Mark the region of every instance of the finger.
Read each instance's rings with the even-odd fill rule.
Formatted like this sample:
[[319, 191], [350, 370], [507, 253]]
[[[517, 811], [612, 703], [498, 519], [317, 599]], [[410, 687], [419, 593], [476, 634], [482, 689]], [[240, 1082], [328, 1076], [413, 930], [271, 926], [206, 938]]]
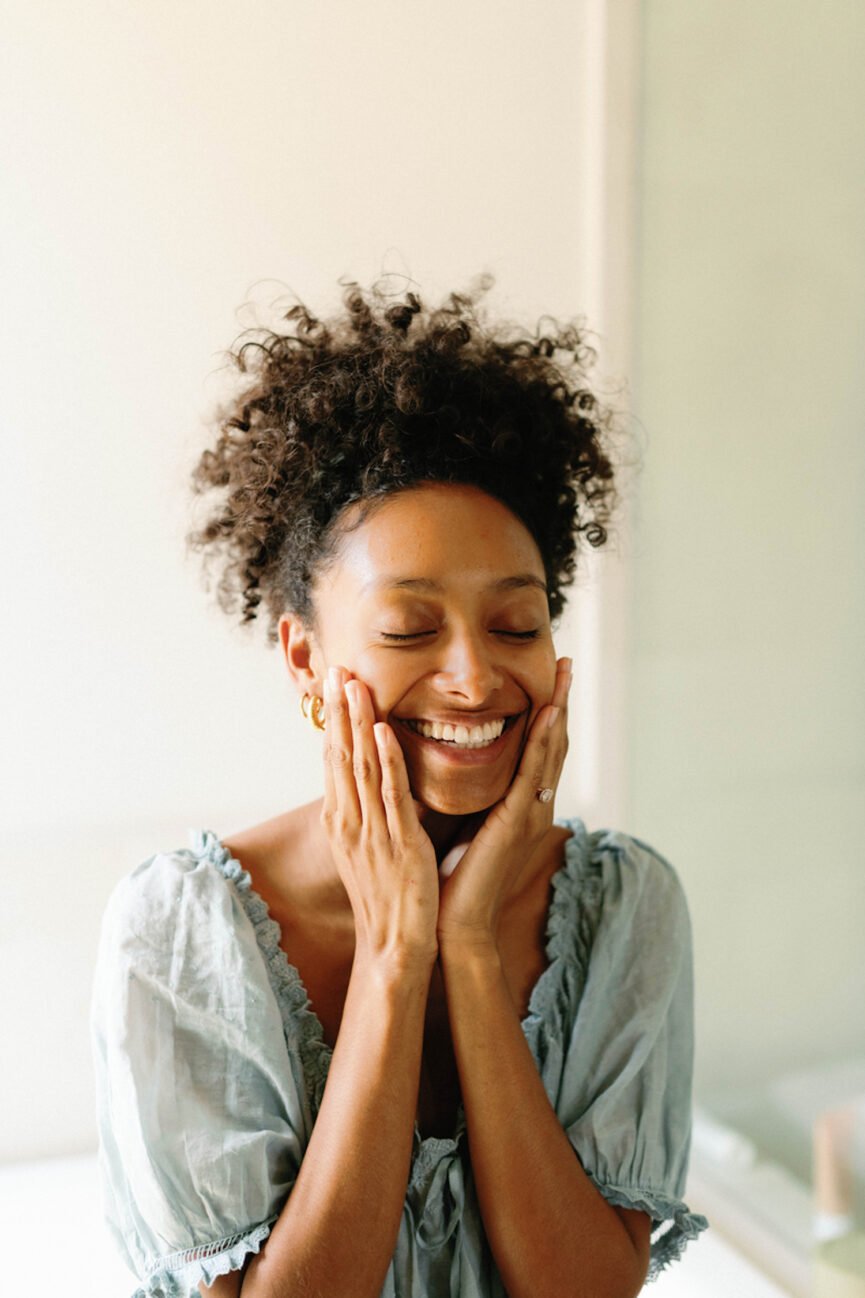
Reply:
[[[571, 661], [563, 658], [557, 665], [557, 672], [552, 701], [536, 717], [529, 735], [516, 776], [511, 787], [516, 797], [525, 804], [537, 798], [538, 790], [545, 788], [556, 788], [567, 749], [566, 706], [571, 677]], [[551, 810], [552, 802], [539, 804]]]
[[336, 800], [336, 791], [332, 768], [329, 758], [329, 749], [335, 725], [333, 714], [332, 690], [327, 675], [325, 675], [322, 691], [325, 708], [325, 732], [322, 747], [324, 778], [324, 799], [325, 807], [335, 806]]
[[386, 819], [381, 798], [381, 775], [377, 749], [372, 729], [376, 719], [368, 688], [360, 681], [354, 678], [345, 685], [345, 693], [348, 703], [352, 735], [352, 769], [363, 822], [373, 832], [386, 832]]
[[568, 747], [567, 726], [567, 708], [572, 679], [572, 664], [570, 659], [564, 657], [557, 665], [557, 674], [552, 701], [544, 723], [549, 728], [550, 732], [542, 787], [555, 787], [561, 773]]
[[572, 660], [568, 658], [561, 658], [557, 663], [556, 679], [551, 704], [562, 709], [566, 707], [572, 676]]
[[547, 715], [553, 715], [555, 724], [562, 714], [557, 710], [554, 714], [545, 713], [537, 718], [540, 724], [535, 726], [524, 751], [518, 774], [513, 783], [513, 787], [520, 798], [527, 802], [537, 800], [537, 794], [541, 788], [554, 787], [547, 776], [550, 749], [552, 744], [552, 730], [547, 724]]
[[343, 820], [350, 819], [360, 820], [360, 805], [352, 769], [353, 750], [351, 724], [343, 684], [346, 673], [340, 667], [331, 667], [324, 685], [326, 706], [326, 734], [325, 763], [334, 806]]
[[381, 796], [387, 819], [388, 829], [393, 840], [407, 841], [416, 833], [420, 823], [412, 796], [402, 750], [390, 726], [382, 721], [374, 725], [374, 736], [378, 752], [381, 770]]

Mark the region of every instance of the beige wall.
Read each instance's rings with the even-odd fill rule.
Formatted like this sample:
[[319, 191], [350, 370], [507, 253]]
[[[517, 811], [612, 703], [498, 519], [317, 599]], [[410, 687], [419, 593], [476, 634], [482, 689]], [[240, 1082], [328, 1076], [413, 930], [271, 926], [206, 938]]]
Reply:
[[[558, 0], [543, 7], [489, 0], [469, 4], [215, 3], [12, 3], [5, 8], [0, 227], [4, 586], [0, 856], [0, 1032], [15, 1064], [0, 1075], [0, 1159], [87, 1149], [94, 1139], [86, 1012], [98, 919], [113, 881], [154, 850], [182, 845], [191, 824], [227, 833], [319, 792], [318, 750], [297, 714], [278, 656], [210, 609], [181, 543], [188, 521], [184, 482], [219, 382], [220, 351], [249, 319], [235, 310], [249, 298], [266, 303], [287, 284], [315, 304], [334, 304], [336, 277], [404, 270], [433, 296], [488, 268], [499, 276], [493, 305], [518, 318], [585, 311], [602, 332], [609, 389], [629, 375], [646, 442], [638, 532], [606, 569], [614, 600], [580, 610], [563, 642], [580, 654], [590, 627], [598, 688], [582, 694], [568, 789], [598, 788], [564, 808], [641, 833], [677, 863], [689, 893], [697, 943], [698, 1088], [706, 1093], [818, 1054], [843, 1054], [860, 1034], [849, 1005], [862, 1002], [862, 873], [857, 832], [862, 790], [862, 314], [861, 61], [865, 12], [858, 3], [794, 4], [647, 3], [634, 369], [622, 338], [630, 298], [628, 181], [635, 25], [627, 0]], [[615, 665], [630, 617], [634, 628], [631, 681]]]
[[189, 524], [184, 480], [202, 440], [201, 421], [219, 390], [220, 353], [251, 318], [235, 311], [250, 298], [263, 304], [290, 286], [317, 308], [334, 306], [343, 273], [367, 282], [384, 269], [409, 273], [430, 297], [464, 285], [483, 268], [497, 275], [494, 309], [521, 319], [585, 312], [612, 337], [621, 323], [606, 302], [603, 278], [605, 224], [598, 198], [605, 158], [595, 108], [605, 92], [599, 33], [604, 4], [555, 0], [538, 9], [512, 0], [347, 3], [268, 0], [249, 5], [210, 0], [66, 3], [13, 1], [4, 7], [3, 123], [0, 354], [7, 371], [2, 402], [4, 605], [0, 956], [1, 1037], [15, 1065], [0, 1074], [1, 1159], [89, 1148], [95, 1139], [86, 1015], [98, 921], [112, 883], [156, 850], [184, 846], [189, 825], [229, 833], [319, 794], [318, 745], [299, 717], [277, 652], [242, 634], [206, 602], [195, 563], [184, 564], [182, 537]]
[[802, 1065], [862, 1050], [865, 895], [862, 825], [865, 748], [865, 508], [865, 238], [865, 7], [856, 0], [833, 0], [817, 5], [779, 0], [649, 0], [646, 6], [639, 224], [636, 401], [648, 444], [635, 544], [631, 770], [634, 826], [686, 871], [697, 947], [698, 1093], [708, 1098]]

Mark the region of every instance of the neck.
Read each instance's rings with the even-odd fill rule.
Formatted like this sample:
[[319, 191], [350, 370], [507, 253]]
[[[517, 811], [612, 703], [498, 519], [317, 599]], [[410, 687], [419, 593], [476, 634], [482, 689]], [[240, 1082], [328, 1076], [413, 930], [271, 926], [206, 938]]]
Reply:
[[461, 843], [468, 843], [485, 817], [488, 809], [468, 815], [452, 815], [439, 812], [425, 806], [419, 802], [414, 802], [421, 825], [434, 846], [439, 864], [451, 849]]

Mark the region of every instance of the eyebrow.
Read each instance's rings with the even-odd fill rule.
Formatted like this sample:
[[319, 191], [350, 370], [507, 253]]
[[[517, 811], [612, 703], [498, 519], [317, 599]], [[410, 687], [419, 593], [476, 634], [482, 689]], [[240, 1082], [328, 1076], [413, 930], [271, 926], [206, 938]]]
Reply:
[[[397, 577], [386, 577], [374, 578], [363, 587], [364, 591], [387, 589], [417, 591], [422, 593], [439, 594], [444, 593], [444, 587], [439, 583], [427, 578]], [[532, 573], [523, 573], [499, 579], [484, 589], [497, 592], [502, 592], [535, 587], [547, 595], [547, 583]]]

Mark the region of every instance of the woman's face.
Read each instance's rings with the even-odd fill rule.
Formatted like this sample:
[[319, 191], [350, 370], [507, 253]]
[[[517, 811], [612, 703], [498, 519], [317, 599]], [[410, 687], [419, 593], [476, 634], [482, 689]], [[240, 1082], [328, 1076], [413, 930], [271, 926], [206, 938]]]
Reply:
[[377, 719], [388, 722], [403, 749], [413, 796], [428, 807], [444, 814], [467, 815], [490, 806], [504, 796], [515, 773], [530, 726], [554, 692], [556, 664], [541, 555], [530, 533], [508, 508], [475, 487], [427, 483], [388, 498], [340, 540], [337, 558], [321, 575], [313, 591], [316, 628], [311, 665], [322, 682], [329, 665], [341, 666], [369, 686]]

